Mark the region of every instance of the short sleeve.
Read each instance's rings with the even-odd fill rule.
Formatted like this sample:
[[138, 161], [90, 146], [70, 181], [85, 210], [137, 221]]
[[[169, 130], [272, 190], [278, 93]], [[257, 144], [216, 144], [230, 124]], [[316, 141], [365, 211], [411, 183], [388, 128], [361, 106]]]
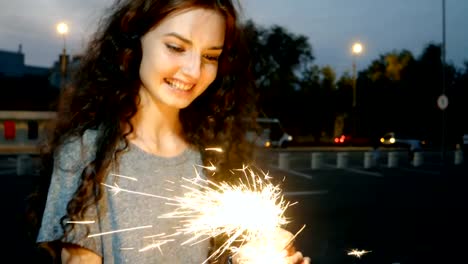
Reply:
[[[67, 141], [56, 152], [54, 158], [54, 166], [41, 225], [36, 241], [39, 243], [56, 241], [61, 239], [63, 232], [61, 225], [61, 219], [66, 213], [67, 204], [73, 196], [79, 185], [82, 172], [87, 164], [89, 164], [94, 158], [95, 149], [93, 139], [88, 132], [84, 134], [82, 138], [75, 138]], [[85, 224], [78, 224], [72, 233], [65, 242], [75, 244], [86, 248], [100, 254], [101, 250], [99, 241], [85, 237], [87, 229]], [[91, 220], [97, 220], [96, 208], [91, 208], [89, 214]], [[94, 231], [96, 225], [89, 225], [90, 231]]]

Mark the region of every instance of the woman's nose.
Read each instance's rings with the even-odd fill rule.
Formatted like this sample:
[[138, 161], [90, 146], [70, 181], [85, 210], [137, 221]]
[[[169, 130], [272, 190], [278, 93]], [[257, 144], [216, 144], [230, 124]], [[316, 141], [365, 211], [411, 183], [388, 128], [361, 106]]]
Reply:
[[184, 64], [182, 68], [182, 72], [188, 76], [193, 79], [197, 79], [200, 77], [201, 67], [201, 57], [199, 54], [193, 53], [189, 53], [191, 54], [187, 54], [186, 61], [185, 59]]

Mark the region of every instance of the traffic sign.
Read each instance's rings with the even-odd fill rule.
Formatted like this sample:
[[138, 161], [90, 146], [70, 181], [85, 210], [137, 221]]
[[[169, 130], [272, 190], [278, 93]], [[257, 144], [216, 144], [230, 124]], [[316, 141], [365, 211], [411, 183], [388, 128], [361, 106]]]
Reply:
[[437, 104], [439, 108], [439, 109], [444, 110], [446, 109], [449, 103], [448, 98], [445, 94], [440, 95], [437, 99]]

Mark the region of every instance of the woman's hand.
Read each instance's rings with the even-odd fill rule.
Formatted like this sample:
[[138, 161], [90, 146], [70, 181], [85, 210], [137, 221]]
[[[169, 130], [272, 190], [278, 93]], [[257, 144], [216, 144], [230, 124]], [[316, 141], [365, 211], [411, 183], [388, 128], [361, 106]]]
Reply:
[[61, 263], [68, 264], [102, 264], [102, 258], [98, 255], [90, 250], [73, 245], [68, 244], [62, 248], [61, 255]]
[[293, 245], [293, 241], [294, 235], [290, 232], [282, 228], [278, 228], [271, 234], [266, 237], [263, 237], [245, 244], [239, 248], [239, 250], [233, 255], [233, 264], [256, 264], [261, 263], [284, 264], [310, 264], [310, 258], [304, 257], [300, 251], [297, 251]]

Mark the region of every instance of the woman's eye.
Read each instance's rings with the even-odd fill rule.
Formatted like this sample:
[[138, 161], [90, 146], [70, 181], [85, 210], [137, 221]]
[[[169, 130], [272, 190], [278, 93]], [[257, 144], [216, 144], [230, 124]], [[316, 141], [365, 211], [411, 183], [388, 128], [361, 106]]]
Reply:
[[219, 55], [204, 55], [203, 57], [209, 61], [213, 62], [217, 62], [219, 59]]
[[173, 45], [169, 44], [166, 44], [166, 46], [170, 51], [180, 53], [184, 51], [184, 49], [178, 46]]

